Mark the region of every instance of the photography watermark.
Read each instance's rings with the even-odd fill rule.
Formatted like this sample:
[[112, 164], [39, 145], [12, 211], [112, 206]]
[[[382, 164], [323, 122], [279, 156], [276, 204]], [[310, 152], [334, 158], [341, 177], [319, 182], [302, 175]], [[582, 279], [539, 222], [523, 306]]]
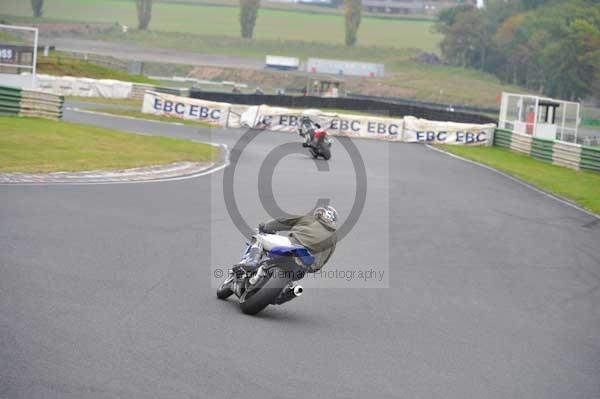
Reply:
[[[276, 269], [272, 272], [275, 277], [282, 278], [286, 278], [294, 281], [302, 279], [306, 281], [310, 280], [348, 282], [348, 283], [356, 281], [368, 283], [366, 282], [382, 283], [387, 277], [387, 271], [380, 268], [372, 267], [371, 268], [359, 269], [354, 268], [344, 269], [332, 268], [334, 269], [326, 268], [313, 272], [291, 271], [285, 271], [280, 269]], [[213, 277], [219, 279], [229, 275], [233, 269], [224, 269], [218, 268], [213, 270]]]

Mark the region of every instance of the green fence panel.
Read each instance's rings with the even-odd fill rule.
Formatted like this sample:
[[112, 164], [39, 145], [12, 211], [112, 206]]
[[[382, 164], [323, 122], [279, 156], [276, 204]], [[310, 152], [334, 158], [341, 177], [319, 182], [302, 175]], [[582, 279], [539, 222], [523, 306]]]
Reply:
[[600, 172], [600, 148], [582, 146], [581, 153], [580, 165], [580, 169], [592, 170]]
[[20, 94], [22, 90], [19, 88], [17, 88], [9, 86], [1, 86], [0, 84], [0, 92], [3, 93], [18, 93], [20, 96]]
[[581, 125], [584, 126], [600, 126], [600, 120], [596, 119], [583, 119]]
[[510, 148], [510, 146], [512, 138], [512, 132], [505, 130], [498, 129], [495, 131], [494, 138], [494, 145], [497, 146], [506, 148]]
[[20, 89], [12, 88], [13, 87], [0, 86], [0, 115], [6, 116], [7, 115], [18, 115], [20, 111], [21, 91]]
[[549, 162], [553, 162], [553, 141], [549, 140], [541, 139], [533, 137], [531, 149], [531, 156], [537, 159]]

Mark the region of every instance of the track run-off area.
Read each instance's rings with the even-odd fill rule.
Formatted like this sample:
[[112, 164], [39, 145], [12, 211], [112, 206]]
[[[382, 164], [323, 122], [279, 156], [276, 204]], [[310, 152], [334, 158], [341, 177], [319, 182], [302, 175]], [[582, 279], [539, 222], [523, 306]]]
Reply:
[[[597, 218], [495, 172], [419, 145], [363, 140], [353, 140], [366, 169], [367, 185], [365, 205], [354, 228], [345, 236], [325, 270], [376, 270], [385, 273], [381, 282], [353, 281], [337, 276], [337, 281], [303, 281], [305, 295], [281, 306], [271, 306], [254, 318], [242, 314], [235, 300], [221, 301], [215, 297], [215, 267], [227, 268], [238, 260], [246, 241], [227, 210], [223, 196], [224, 169], [192, 179], [139, 184], [0, 186], [0, 398], [368, 398], [600, 398], [600, 223]], [[234, 188], [237, 206], [246, 223], [253, 227], [269, 217], [258, 196], [258, 177], [266, 156], [276, 148], [293, 142], [299, 149], [278, 161], [272, 177], [273, 197], [285, 212], [308, 212], [319, 198], [329, 198], [344, 219], [350, 213], [357, 189], [353, 165], [340, 138], [334, 138], [333, 157], [327, 166], [310, 158], [295, 134], [262, 132], [246, 146], [237, 163]], [[233, 150], [245, 131], [209, 129], [66, 111], [64, 120], [130, 131], [217, 143]]]

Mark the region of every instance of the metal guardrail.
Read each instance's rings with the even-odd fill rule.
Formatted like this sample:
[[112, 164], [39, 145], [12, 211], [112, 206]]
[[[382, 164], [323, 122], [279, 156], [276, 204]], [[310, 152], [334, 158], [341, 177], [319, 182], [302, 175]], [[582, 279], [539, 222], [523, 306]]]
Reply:
[[580, 157], [581, 158], [580, 163], [580, 167], [584, 169], [592, 170], [600, 172], [600, 148], [598, 148], [583, 146]]
[[2, 86], [0, 86], [0, 115], [18, 115], [20, 111], [21, 93], [20, 89]]
[[408, 99], [396, 97], [387, 97], [365, 95], [356, 93], [349, 92], [346, 97], [353, 98], [371, 100], [401, 104], [406, 105], [418, 106], [449, 111], [457, 111], [473, 112], [485, 114], [499, 114], [499, 108], [494, 108], [480, 107], [465, 105], [457, 105], [441, 103], [429, 102]]
[[409, 116], [436, 121], [445, 121], [461, 123], [472, 123], [479, 124], [496, 123], [495, 119], [482, 115], [463, 112], [452, 112], [447, 110], [427, 107], [418, 105], [411, 105], [365, 99], [342, 97], [322, 97], [278, 95], [247, 94], [212, 92], [190, 89], [190, 97], [212, 101], [250, 105], [258, 105], [262, 104], [292, 108], [313, 108], [324, 109], [331, 108], [351, 111], [368, 112], [385, 116]]
[[533, 140], [531, 146], [531, 156], [537, 159], [552, 162], [553, 158], [553, 141], [533, 137]]
[[571, 143], [541, 139], [527, 135], [516, 133], [503, 129], [496, 129], [494, 136], [494, 145], [520, 152], [542, 161], [578, 170], [588, 170], [600, 172], [600, 148]]
[[62, 114], [64, 101], [64, 97], [35, 91], [25, 90], [4, 86], [0, 86], [0, 115], [7, 116], [19, 116], [39, 117], [56, 120], [62, 118]]

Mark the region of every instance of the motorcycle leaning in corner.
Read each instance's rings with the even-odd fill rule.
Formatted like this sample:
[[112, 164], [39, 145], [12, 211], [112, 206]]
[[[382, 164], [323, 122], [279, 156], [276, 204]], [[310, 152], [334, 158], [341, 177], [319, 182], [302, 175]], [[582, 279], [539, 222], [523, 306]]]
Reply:
[[298, 131], [299, 135], [305, 138], [305, 140], [302, 146], [308, 148], [313, 158], [321, 157], [326, 160], [331, 159], [331, 151], [332, 141], [326, 130], [321, 128], [320, 124], [313, 122], [308, 116], [303, 116], [300, 120]]
[[231, 269], [227, 277], [221, 284], [217, 290], [217, 298], [225, 299], [234, 294], [238, 297], [239, 303], [243, 313], [253, 315], [258, 313], [269, 305], [276, 304], [282, 304], [301, 295], [304, 288], [295, 282], [301, 279], [310, 266], [314, 263], [315, 259], [308, 249], [301, 245], [295, 244], [286, 236], [259, 231], [253, 236], [244, 253], [240, 262]]

